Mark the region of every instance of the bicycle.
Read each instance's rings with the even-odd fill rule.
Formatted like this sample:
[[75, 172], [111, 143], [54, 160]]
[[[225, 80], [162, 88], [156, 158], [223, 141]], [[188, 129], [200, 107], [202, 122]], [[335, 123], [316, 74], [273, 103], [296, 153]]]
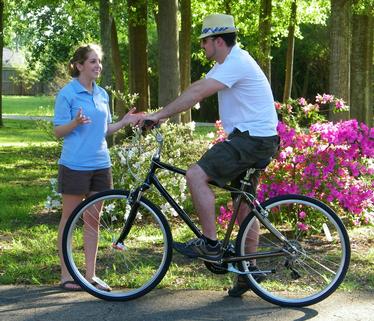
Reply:
[[[342, 282], [348, 269], [350, 258], [350, 244], [347, 232], [341, 220], [331, 208], [317, 199], [301, 195], [285, 195], [274, 197], [260, 203], [250, 191], [252, 176], [259, 171], [263, 171], [270, 161], [270, 158], [259, 162], [247, 171], [239, 189], [228, 186], [221, 188], [235, 195], [234, 211], [222, 243], [222, 256], [216, 260], [201, 259], [211, 272], [219, 274], [230, 272], [245, 276], [252, 291], [265, 300], [279, 306], [298, 307], [319, 303], [333, 293]], [[66, 225], [63, 235], [63, 256], [67, 267], [74, 280], [85, 290], [98, 298], [114, 301], [125, 301], [141, 297], [157, 286], [166, 274], [172, 259], [172, 236], [169, 224], [161, 209], [143, 196], [152, 185], [172, 207], [197, 237], [202, 237], [202, 233], [189, 216], [175, 201], [157, 178], [156, 171], [163, 170], [185, 176], [186, 171], [161, 161], [163, 136], [156, 128], [154, 135], [158, 145], [152, 157], [149, 169], [145, 179], [140, 185], [130, 191], [120, 190], [111, 190], [95, 194], [82, 202], [73, 212]], [[96, 263], [96, 275], [112, 287], [110, 292], [95, 287], [85, 277], [84, 233], [92, 233], [96, 234], [98, 241]], [[251, 211], [239, 228], [234, 245], [230, 241], [239, 206], [244, 201], [251, 205]], [[255, 234], [258, 240], [250, 240]]]

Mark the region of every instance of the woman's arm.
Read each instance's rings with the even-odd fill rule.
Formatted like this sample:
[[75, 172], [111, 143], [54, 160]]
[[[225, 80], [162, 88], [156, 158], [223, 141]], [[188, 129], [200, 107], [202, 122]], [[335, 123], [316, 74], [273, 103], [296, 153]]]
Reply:
[[111, 124], [108, 125], [107, 135], [110, 135], [129, 124], [136, 125], [143, 119], [142, 114], [143, 113], [139, 113], [135, 114], [136, 108], [132, 108], [121, 120], [115, 123]]
[[85, 116], [82, 111], [82, 108], [79, 108], [79, 110], [76, 116], [70, 123], [62, 125], [56, 126], [55, 125], [54, 132], [56, 137], [59, 138], [66, 136], [68, 134], [78, 126], [80, 125], [87, 124], [91, 122], [90, 118]]

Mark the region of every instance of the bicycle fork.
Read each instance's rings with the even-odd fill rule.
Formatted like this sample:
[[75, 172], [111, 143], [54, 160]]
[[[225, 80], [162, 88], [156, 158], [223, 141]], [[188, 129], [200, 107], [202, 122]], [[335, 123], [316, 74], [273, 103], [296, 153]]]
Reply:
[[112, 247], [115, 249], [119, 250], [123, 250], [125, 248], [124, 241], [128, 235], [134, 222], [138, 212], [139, 206], [140, 205], [139, 201], [144, 191], [143, 192], [142, 188], [138, 188], [137, 190], [133, 191], [130, 192], [129, 197], [129, 203], [131, 206], [131, 208], [125, 224], [122, 230], [120, 235], [116, 241], [112, 243]]

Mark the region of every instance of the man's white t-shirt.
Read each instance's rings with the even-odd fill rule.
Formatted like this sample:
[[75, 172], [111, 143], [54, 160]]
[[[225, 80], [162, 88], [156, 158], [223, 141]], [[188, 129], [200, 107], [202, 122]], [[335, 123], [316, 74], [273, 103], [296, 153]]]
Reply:
[[241, 131], [249, 131], [250, 136], [261, 136], [265, 137], [277, 135], [276, 129], [278, 121], [274, 103], [273, 95], [268, 80], [258, 65], [248, 52], [235, 45], [222, 64], [216, 63], [206, 76], [206, 78], [212, 78], [224, 84], [227, 88], [218, 92], [219, 113], [225, 132], [229, 134], [236, 128]]

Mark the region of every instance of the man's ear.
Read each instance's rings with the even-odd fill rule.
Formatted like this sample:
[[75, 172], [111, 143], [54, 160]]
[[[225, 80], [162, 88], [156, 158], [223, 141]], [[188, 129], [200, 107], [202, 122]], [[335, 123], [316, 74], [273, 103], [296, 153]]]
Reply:
[[223, 39], [224, 38], [222, 38], [218, 36], [216, 39], [216, 43], [220, 46], [223, 46], [221, 45], [225, 43]]

